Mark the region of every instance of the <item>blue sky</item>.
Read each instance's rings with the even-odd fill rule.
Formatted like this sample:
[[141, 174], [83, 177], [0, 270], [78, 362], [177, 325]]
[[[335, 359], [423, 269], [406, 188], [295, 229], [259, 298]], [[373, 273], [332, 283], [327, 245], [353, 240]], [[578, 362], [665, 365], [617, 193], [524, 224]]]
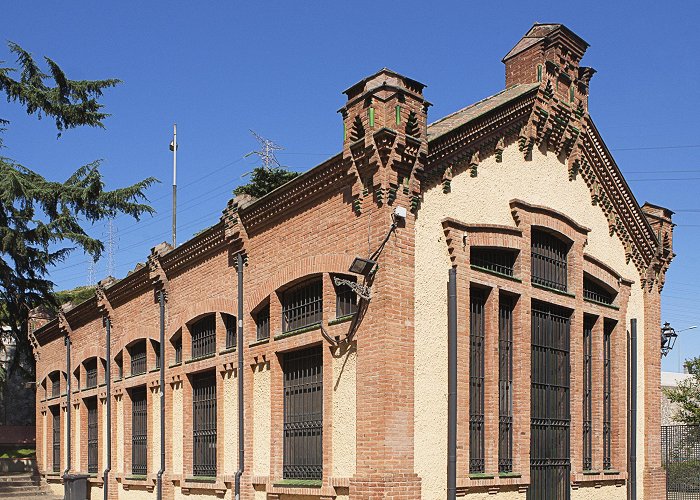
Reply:
[[[249, 132], [250, 128], [286, 147], [279, 159], [294, 170], [304, 171], [341, 149], [342, 125], [336, 110], [343, 105], [342, 90], [385, 65], [427, 84], [431, 121], [504, 88], [503, 57], [534, 22], [563, 22], [591, 44], [583, 63], [598, 70], [591, 83], [590, 111], [640, 202], [648, 201], [677, 210], [674, 249], [677, 254], [663, 296], [663, 318], [679, 329], [700, 323], [700, 266], [697, 249], [700, 242], [700, 137], [696, 118], [700, 113], [697, 90], [700, 71], [697, 59], [699, 10], [689, 2], [590, 2], [583, 4], [540, 2], [320, 2], [188, 2], [173, 0], [142, 2], [5, 2], [0, 19], [0, 33], [38, 56], [49, 55], [74, 79], [119, 78], [125, 82], [105, 95], [107, 130], [73, 130], [58, 139], [49, 119], [40, 122], [3, 102], [0, 115], [13, 121], [4, 136], [7, 155], [53, 179], [65, 179], [76, 167], [101, 157], [108, 187], [117, 187], [152, 175], [164, 181], [148, 192], [158, 215], [139, 224], [124, 217], [117, 218], [116, 276], [121, 277], [170, 234], [171, 155], [168, 148], [174, 122], [178, 123], [179, 242], [216, 221], [233, 189], [256, 162], [242, 157], [257, 147]], [[87, 258], [78, 252], [51, 274], [60, 289], [87, 283]], [[682, 334], [676, 349], [663, 363], [664, 370], [677, 370], [680, 358], [700, 354], [700, 329]], [[0, 46], [0, 59], [14, 64], [8, 51]], [[97, 263], [98, 278], [105, 276], [106, 259]], [[95, 236], [105, 233], [104, 225], [90, 229]]]

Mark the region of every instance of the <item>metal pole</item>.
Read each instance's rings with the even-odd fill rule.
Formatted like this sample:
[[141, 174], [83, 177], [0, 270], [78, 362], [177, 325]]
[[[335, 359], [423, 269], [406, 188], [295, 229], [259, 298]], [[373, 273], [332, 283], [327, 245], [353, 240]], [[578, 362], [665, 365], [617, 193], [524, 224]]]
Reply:
[[238, 386], [238, 432], [239, 464], [235, 477], [235, 500], [240, 500], [240, 485], [241, 477], [244, 471], [244, 460], [245, 456], [244, 451], [244, 400], [243, 393], [244, 389], [243, 380], [243, 345], [244, 343], [243, 336], [243, 267], [244, 263], [242, 254], [240, 251], [236, 257], [238, 282], [237, 283], [237, 309], [238, 313], [237, 350], [238, 372], [237, 370]]
[[629, 354], [629, 370], [629, 420], [628, 424], [629, 432], [628, 468], [629, 472], [629, 499], [634, 500], [637, 498], [636, 491], [636, 459], [637, 409], [637, 319], [633, 317], [630, 321]]
[[176, 223], [177, 187], [176, 178], [177, 172], [176, 168], [177, 160], [176, 161], [177, 153], [177, 149], [176, 124], [174, 124], [173, 129], [173, 141], [171, 145], [173, 153], [173, 183], [172, 188], [173, 192], [172, 203], [172, 245], [174, 249], [176, 246]]
[[456, 268], [452, 267], [449, 271], [448, 288], [448, 453], [447, 476], [447, 500], [456, 500], [456, 447], [457, 425], [457, 298], [456, 275]]
[[71, 342], [70, 338], [67, 334], [65, 337], [66, 353], [67, 388], [66, 401], [67, 401], [66, 416], [67, 419], [66, 424], [66, 441], [67, 461], [66, 468], [64, 471], [64, 477], [67, 475], [71, 467], [71, 388], [71, 375], [70, 350]]
[[106, 372], [105, 376], [106, 382], [106, 418], [107, 422], [106, 439], [106, 448], [107, 454], [106, 467], [103, 476], [103, 480], [104, 500], [108, 500], [109, 495], [108, 488], [108, 480], [111, 469], [111, 322], [109, 318], [105, 318], [106, 336]]
[[158, 488], [157, 495], [158, 500], [162, 500], [162, 479], [165, 469], [165, 396], [164, 392], [165, 388], [164, 384], [165, 380], [164, 373], [166, 364], [164, 355], [165, 353], [164, 345], [165, 339], [165, 295], [162, 289], [159, 292], [160, 320], [160, 378], [159, 376], [160, 389], [160, 468], [157, 474], [157, 483]]

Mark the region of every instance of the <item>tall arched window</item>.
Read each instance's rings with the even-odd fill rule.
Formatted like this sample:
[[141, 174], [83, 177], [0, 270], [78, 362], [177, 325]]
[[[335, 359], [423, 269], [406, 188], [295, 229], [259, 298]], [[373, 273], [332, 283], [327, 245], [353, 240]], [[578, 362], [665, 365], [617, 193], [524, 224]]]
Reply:
[[192, 324], [190, 328], [192, 344], [191, 355], [193, 359], [209, 355], [214, 354], [216, 350], [216, 319], [215, 314], [209, 314]]
[[539, 285], [563, 291], [567, 291], [567, 256], [570, 245], [551, 233], [533, 228], [532, 233], [532, 240], [531, 247], [532, 251], [531, 262], [532, 282]]

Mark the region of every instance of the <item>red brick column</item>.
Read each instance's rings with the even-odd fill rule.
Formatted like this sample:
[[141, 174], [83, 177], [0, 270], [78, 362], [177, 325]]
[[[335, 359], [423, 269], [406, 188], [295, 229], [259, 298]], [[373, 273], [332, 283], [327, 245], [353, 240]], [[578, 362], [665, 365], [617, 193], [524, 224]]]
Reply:
[[491, 289], [487, 295], [485, 307], [484, 358], [484, 432], [485, 472], [497, 474], [498, 470], [499, 405], [499, 364], [498, 360], [499, 350], [499, 289]]
[[[603, 353], [604, 317], [598, 317], [595, 322], [593, 327], [591, 339], [592, 355], [592, 388], [592, 412], [591, 416], [592, 430], [592, 470], [602, 470], [603, 466], [603, 396], [604, 387], [603, 378], [604, 372]], [[582, 447], [581, 438], [577, 442], [572, 439], [572, 447]], [[581, 409], [583, 399], [575, 402]], [[577, 472], [582, 470], [582, 466], [573, 470]], [[583, 335], [582, 331], [577, 333]], [[577, 407], [572, 407], [572, 411]], [[579, 374], [582, 378], [583, 373]]]

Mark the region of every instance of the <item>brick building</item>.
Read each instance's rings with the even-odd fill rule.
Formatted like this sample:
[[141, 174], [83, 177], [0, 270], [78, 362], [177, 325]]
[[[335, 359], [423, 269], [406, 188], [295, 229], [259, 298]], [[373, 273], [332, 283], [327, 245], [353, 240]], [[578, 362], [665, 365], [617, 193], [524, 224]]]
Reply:
[[[595, 70], [580, 65], [587, 43], [561, 24], [536, 24], [505, 57], [506, 90], [429, 124], [423, 84], [384, 68], [349, 88], [342, 109], [343, 151], [260, 199], [231, 199], [218, 223], [175, 249], [161, 243], [126, 278], [101, 282], [94, 297], [62, 313], [34, 333], [38, 389], [36, 415], [39, 468], [58, 493], [66, 470], [89, 472], [90, 498], [157, 498], [234, 498], [239, 476], [242, 499], [442, 499], [451, 497], [529, 499], [624, 498], [635, 487], [637, 498], [656, 499], [663, 495], [664, 476], [660, 467], [660, 293], [672, 254], [672, 212], [652, 204], [639, 205], [588, 114], [589, 81]], [[630, 383], [628, 336], [637, 333], [636, 386]], [[636, 428], [627, 416], [632, 392], [638, 397]]]

